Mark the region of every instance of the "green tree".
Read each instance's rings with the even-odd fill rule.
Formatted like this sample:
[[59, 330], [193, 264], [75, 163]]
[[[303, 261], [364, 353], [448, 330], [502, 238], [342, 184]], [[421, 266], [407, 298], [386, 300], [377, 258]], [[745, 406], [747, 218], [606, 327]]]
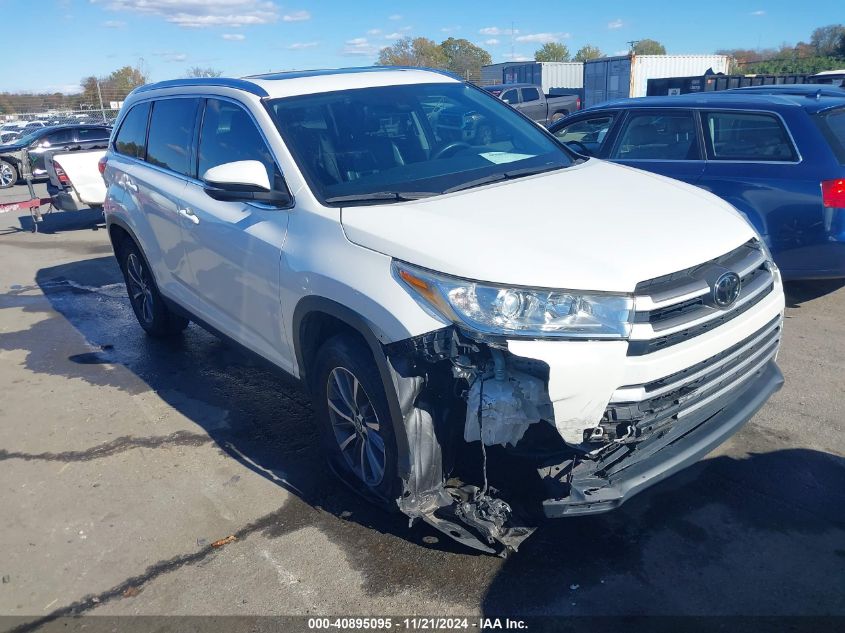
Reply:
[[845, 37], [845, 25], [839, 24], [835, 24], [817, 28], [811, 33], [810, 45], [814, 47], [816, 55], [822, 57], [840, 54], [840, 48]]
[[446, 68], [466, 79], [480, 79], [481, 67], [492, 63], [491, 55], [485, 50], [465, 39], [449, 37], [439, 45], [446, 60]]
[[656, 40], [646, 38], [638, 41], [634, 45], [632, 52], [637, 55], [666, 55], [666, 47]]
[[414, 38], [406, 37], [399, 40], [390, 46], [383, 48], [379, 53], [377, 65], [388, 66], [404, 66], [446, 68], [448, 60], [442, 48], [430, 39], [422, 37]]
[[548, 42], [536, 51], [534, 56], [536, 61], [541, 62], [565, 62], [570, 61], [570, 53], [568, 48], [565, 44], [556, 42]]
[[214, 78], [222, 76], [223, 72], [211, 67], [203, 67], [195, 66], [190, 68], [186, 72], [185, 77], [190, 78]]
[[573, 61], [582, 62], [603, 57], [606, 55], [597, 47], [589, 44], [586, 44], [579, 49], [574, 56]]

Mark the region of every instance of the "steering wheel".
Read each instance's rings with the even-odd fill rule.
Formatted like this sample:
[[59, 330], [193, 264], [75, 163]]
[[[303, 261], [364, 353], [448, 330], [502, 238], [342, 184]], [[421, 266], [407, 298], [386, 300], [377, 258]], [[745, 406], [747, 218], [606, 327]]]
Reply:
[[587, 157], [591, 156], [591, 152], [586, 145], [579, 141], [572, 140], [570, 141], [565, 141], [564, 144], [568, 146], [577, 146], [572, 148], [578, 153]]
[[448, 153], [453, 153], [460, 149], [466, 149], [471, 148], [470, 144], [460, 141], [454, 141], [447, 144], [436, 151], [432, 157], [432, 159], [438, 159], [443, 157]]

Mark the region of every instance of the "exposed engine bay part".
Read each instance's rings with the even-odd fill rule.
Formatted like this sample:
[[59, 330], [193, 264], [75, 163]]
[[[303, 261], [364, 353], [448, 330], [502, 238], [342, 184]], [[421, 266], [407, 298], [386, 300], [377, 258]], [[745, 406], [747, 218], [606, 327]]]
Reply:
[[408, 444], [408, 463], [399, 466], [403, 482], [403, 493], [396, 501], [399, 509], [413, 521], [421, 519], [462, 544], [484, 552], [505, 554], [516, 549], [535, 529], [493, 488], [487, 485], [486, 452], [483, 456], [483, 487], [448, 479], [456, 445], [462, 441], [460, 420], [464, 420], [465, 439], [471, 442], [485, 438], [484, 445], [517, 444], [530, 425], [539, 422], [552, 412], [543, 378], [526, 373], [531, 367], [510, 367], [503, 351], [462, 336], [455, 328], [449, 327], [429, 334], [386, 346], [385, 350], [397, 395]]

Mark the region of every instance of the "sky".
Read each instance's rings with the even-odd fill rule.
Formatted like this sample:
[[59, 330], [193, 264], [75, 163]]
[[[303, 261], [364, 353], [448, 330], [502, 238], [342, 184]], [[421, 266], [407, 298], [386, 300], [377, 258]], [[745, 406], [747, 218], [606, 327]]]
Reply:
[[0, 34], [20, 33], [22, 46], [7, 47], [6, 61], [0, 65], [0, 91], [75, 92], [84, 76], [103, 76], [122, 66], [142, 64], [154, 81], [180, 77], [192, 66], [212, 67], [231, 77], [271, 71], [373, 65], [381, 48], [404, 36], [424, 36], [438, 42], [450, 36], [467, 39], [489, 50], [495, 62], [533, 58], [534, 51], [547, 41], [563, 41], [573, 53], [586, 42], [600, 47], [606, 54], [623, 53], [628, 41], [650, 37], [663, 43], [670, 53], [711, 53], [717, 49], [771, 47], [808, 39], [814, 27], [844, 22], [843, 0], [754, 0], [708, 0], [704, 2], [607, 0], [574, 2], [549, 0], [468, 2], [460, 0], [357, 0], [26, 0], [0, 0]]

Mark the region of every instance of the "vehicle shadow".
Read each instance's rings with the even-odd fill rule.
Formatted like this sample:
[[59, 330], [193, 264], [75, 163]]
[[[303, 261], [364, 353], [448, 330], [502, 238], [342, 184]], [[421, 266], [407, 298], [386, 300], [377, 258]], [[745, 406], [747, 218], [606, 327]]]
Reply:
[[803, 303], [825, 296], [834, 292], [845, 286], [845, 279], [833, 279], [829, 280], [791, 281], [784, 283], [784, 289], [787, 307], [792, 308], [800, 308]]
[[77, 211], [53, 211], [43, 213], [41, 222], [35, 223], [30, 215], [22, 215], [17, 218], [20, 227], [10, 226], [0, 231], [0, 235], [24, 232], [33, 232], [33, 226], [37, 224], [37, 233], [52, 234], [71, 231], [84, 230], [95, 230], [104, 226], [104, 217], [101, 209], [84, 209]]

